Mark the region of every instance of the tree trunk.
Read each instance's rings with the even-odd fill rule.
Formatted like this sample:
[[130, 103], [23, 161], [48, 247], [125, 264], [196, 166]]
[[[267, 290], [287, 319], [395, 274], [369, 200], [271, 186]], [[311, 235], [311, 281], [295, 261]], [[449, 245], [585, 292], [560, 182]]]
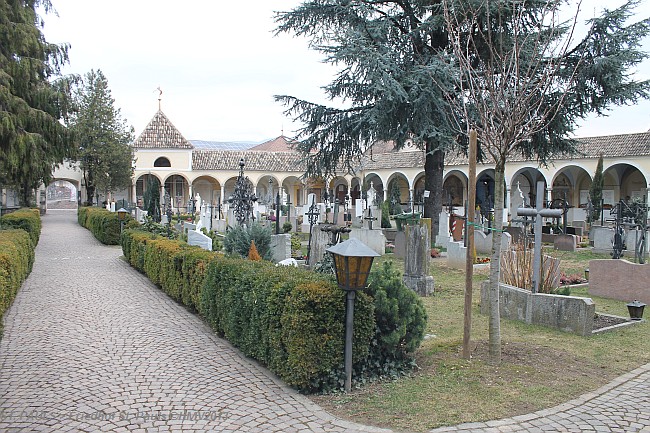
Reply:
[[489, 360], [490, 364], [500, 364], [501, 360], [500, 310], [499, 289], [501, 248], [501, 244], [503, 224], [505, 161], [498, 161], [495, 168], [494, 212], [492, 247], [489, 280]]
[[432, 146], [428, 140], [426, 144], [425, 163], [425, 190], [430, 192], [429, 197], [424, 199], [424, 218], [431, 218], [431, 239], [433, 243], [439, 231], [439, 218], [442, 207], [443, 173], [444, 169], [444, 152], [440, 150], [431, 150]]
[[19, 195], [19, 205], [22, 207], [31, 207], [33, 203], [33, 194], [34, 190], [30, 186], [25, 183], [24, 182], [20, 188]]

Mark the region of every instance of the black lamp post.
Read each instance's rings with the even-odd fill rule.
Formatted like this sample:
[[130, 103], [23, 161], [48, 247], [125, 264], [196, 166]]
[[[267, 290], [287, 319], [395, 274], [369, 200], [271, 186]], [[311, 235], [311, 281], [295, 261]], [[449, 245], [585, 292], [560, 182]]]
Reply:
[[122, 207], [118, 211], [117, 209], [118, 219], [120, 222], [120, 233], [122, 233], [123, 229], [124, 222], [129, 211], [128, 211]]
[[374, 259], [378, 254], [358, 239], [352, 238], [348, 240], [331, 247], [326, 250], [331, 253], [333, 257], [338, 286], [347, 293], [346, 323], [345, 342], [345, 371], [346, 375], [345, 392], [351, 392], [352, 364], [353, 319], [354, 315], [354, 302], [356, 295], [356, 291], [364, 288]]

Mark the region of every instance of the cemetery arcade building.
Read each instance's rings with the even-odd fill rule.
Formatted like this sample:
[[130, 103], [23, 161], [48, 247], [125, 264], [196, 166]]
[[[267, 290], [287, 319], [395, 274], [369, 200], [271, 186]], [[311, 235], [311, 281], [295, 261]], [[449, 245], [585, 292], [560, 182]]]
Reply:
[[[185, 211], [191, 198], [200, 195], [201, 199], [215, 206], [226, 201], [233, 192], [241, 158], [245, 163], [245, 173], [252, 183], [257, 196], [263, 204], [280, 192], [284, 203], [300, 207], [311, 192], [322, 199], [326, 192], [342, 202], [348, 193], [352, 199], [360, 197], [362, 185], [372, 185], [385, 200], [395, 185], [399, 188], [401, 203], [420, 203], [424, 192], [424, 152], [412, 146], [396, 152], [389, 143], [379, 143], [373, 147], [372, 155], [363, 156], [357, 171], [326, 180], [302, 178], [304, 171], [301, 154], [292, 148], [293, 141], [283, 135], [259, 145], [245, 149], [221, 144], [208, 148], [203, 141], [189, 142], [162, 111], [158, 110], [134, 143], [136, 163], [131, 190], [116, 193], [113, 198], [141, 204], [149, 177], [155, 177], [172, 199], [173, 211]], [[584, 221], [588, 193], [600, 153], [604, 156], [604, 186], [603, 197], [606, 205], [612, 205], [621, 199], [648, 196], [650, 176], [650, 132], [577, 139], [579, 154], [571, 158], [554, 160], [548, 167], [540, 167], [534, 162], [515, 157], [509, 160], [505, 172], [506, 186], [505, 190], [506, 216], [515, 213], [510, 209], [515, 193], [529, 203], [534, 203], [535, 184], [540, 180], [546, 183], [546, 200], [565, 199], [569, 206], [568, 221]], [[448, 154], [445, 161], [443, 203], [461, 207], [466, 199], [468, 164], [466, 157]], [[477, 204], [485, 209], [492, 205], [494, 189], [494, 164], [479, 164], [477, 171]], [[65, 165], [54, 173], [55, 180], [67, 180], [81, 190], [81, 174], [71, 166]]]

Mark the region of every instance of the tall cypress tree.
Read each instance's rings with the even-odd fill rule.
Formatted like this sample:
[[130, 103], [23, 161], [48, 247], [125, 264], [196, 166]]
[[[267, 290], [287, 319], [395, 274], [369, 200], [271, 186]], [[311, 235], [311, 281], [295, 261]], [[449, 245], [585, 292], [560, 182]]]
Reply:
[[50, 0], [0, 0], [0, 184], [17, 189], [23, 205], [33, 204], [33, 191], [43, 183], [48, 183], [56, 165], [72, 154], [73, 146], [67, 130], [60, 121], [67, 116], [70, 101], [69, 81], [60, 77], [60, 69], [68, 60], [68, 46], [51, 44], [45, 40], [41, 30], [44, 23], [35, 10], [41, 6], [47, 13], [51, 8]]
[[595, 221], [599, 219], [602, 211], [601, 206], [603, 194], [604, 181], [603, 170], [603, 154], [601, 154], [598, 160], [596, 170], [589, 191], [589, 195], [593, 208], [591, 215], [589, 216], [591, 221]]

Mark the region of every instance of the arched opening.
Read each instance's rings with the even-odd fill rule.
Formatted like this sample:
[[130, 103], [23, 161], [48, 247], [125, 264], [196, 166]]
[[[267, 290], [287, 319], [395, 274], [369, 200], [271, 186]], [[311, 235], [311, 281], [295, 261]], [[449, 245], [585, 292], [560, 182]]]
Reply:
[[452, 207], [460, 207], [464, 206], [467, 180], [463, 172], [455, 171], [451, 171], [447, 176], [443, 183], [443, 192], [442, 201], [445, 206]]
[[[173, 211], [189, 211], [188, 201], [192, 197], [189, 197], [189, 185], [187, 181], [183, 176], [177, 175], [171, 175], [166, 179], [164, 184], [165, 194], [169, 194]], [[200, 197], [203, 201], [204, 197]]]
[[171, 167], [171, 164], [168, 158], [164, 157], [160, 157], [156, 159], [154, 163], [154, 167], [162, 167], [167, 168]]
[[78, 194], [78, 187], [70, 181], [64, 180], [56, 180], [49, 184], [46, 190], [46, 203], [47, 209], [77, 209], [79, 197]]
[[155, 182], [160, 186], [160, 180], [157, 176], [147, 173], [149, 174], [144, 174], [139, 177], [136, 181], [136, 203], [138, 207], [143, 208], [144, 206], [144, 196], [149, 184], [150, 184], [150, 180]]
[[631, 164], [621, 163], [610, 166], [604, 172], [603, 199], [606, 205], [613, 205], [620, 200], [641, 199], [646, 192], [648, 183], [646, 178], [640, 170]]

